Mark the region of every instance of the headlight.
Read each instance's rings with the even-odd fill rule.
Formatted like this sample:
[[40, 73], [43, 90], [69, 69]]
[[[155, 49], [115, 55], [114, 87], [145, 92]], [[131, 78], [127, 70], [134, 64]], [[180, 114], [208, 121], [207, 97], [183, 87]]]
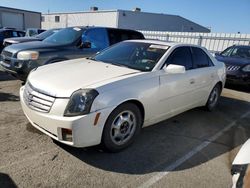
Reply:
[[64, 115], [65, 116], [75, 116], [87, 114], [90, 112], [91, 107], [94, 100], [98, 95], [99, 94], [96, 90], [92, 89], [82, 89], [73, 93], [70, 98], [69, 102], [65, 110]]
[[17, 59], [20, 60], [37, 60], [39, 56], [39, 52], [35, 51], [22, 51], [17, 54]]
[[242, 71], [246, 72], [250, 72], [250, 64], [245, 66], [244, 66], [242, 70]]

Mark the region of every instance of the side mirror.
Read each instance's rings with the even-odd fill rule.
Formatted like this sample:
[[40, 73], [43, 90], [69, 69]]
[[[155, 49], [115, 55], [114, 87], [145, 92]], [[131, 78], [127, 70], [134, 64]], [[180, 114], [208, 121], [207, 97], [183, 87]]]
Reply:
[[169, 74], [182, 74], [186, 72], [184, 71], [186, 71], [184, 66], [179, 65], [169, 64], [170, 65], [166, 65], [164, 68], [165, 72]]
[[87, 42], [82, 42], [82, 48], [91, 48], [91, 42], [89, 42], [85, 41]]
[[217, 52], [216, 54], [215, 52], [215, 56], [221, 56], [221, 54]]

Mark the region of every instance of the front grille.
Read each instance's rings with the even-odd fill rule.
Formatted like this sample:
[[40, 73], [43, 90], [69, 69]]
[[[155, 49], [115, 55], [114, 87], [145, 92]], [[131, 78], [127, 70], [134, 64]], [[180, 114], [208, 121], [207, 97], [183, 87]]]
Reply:
[[50, 110], [55, 100], [55, 98], [44, 94], [39, 92], [29, 83], [28, 82], [25, 86], [24, 93], [24, 100], [27, 105], [28, 106], [32, 109], [41, 112], [48, 113]]
[[227, 67], [227, 71], [236, 71], [240, 69], [240, 66], [232, 65], [228, 65]]
[[[4, 47], [6, 47], [12, 44], [13, 43], [5, 42], [4, 41], [4, 45], [3, 43]], [[10, 53], [10, 52], [9, 51], [9, 53]], [[12, 55], [12, 54], [11, 53], [11, 55]]]
[[2, 56], [4, 57], [8, 57], [8, 58], [12, 57], [13, 53], [12, 55], [12, 52], [4, 51], [2, 51]]

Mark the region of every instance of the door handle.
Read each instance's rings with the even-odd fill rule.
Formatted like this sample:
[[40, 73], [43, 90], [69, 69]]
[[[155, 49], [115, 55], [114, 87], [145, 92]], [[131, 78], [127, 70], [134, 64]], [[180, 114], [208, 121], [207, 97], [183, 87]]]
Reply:
[[194, 84], [195, 82], [195, 80], [194, 79], [190, 79], [190, 84]]

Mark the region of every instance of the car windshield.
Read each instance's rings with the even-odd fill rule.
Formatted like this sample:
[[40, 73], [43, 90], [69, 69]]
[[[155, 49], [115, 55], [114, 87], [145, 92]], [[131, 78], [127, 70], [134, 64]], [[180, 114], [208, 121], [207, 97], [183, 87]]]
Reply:
[[57, 44], [61, 45], [70, 44], [77, 40], [81, 37], [83, 30], [84, 29], [78, 28], [65, 28], [50, 36], [44, 40], [45, 42]]
[[142, 71], [151, 71], [160, 59], [169, 48], [169, 46], [149, 43], [135, 42], [121, 42], [101, 52], [92, 58], [90, 58], [97, 61], [101, 61], [105, 63], [113, 64], [118, 66], [122, 66]]
[[231, 55], [229, 56], [234, 57], [249, 58], [250, 58], [250, 47], [235, 47], [231, 53]]
[[40, 34], [35, 37], [41, 39], [42, 39], [42, 40], [46, 38], [59, 31], [58, 29], [53, 29], [45, 31]]

